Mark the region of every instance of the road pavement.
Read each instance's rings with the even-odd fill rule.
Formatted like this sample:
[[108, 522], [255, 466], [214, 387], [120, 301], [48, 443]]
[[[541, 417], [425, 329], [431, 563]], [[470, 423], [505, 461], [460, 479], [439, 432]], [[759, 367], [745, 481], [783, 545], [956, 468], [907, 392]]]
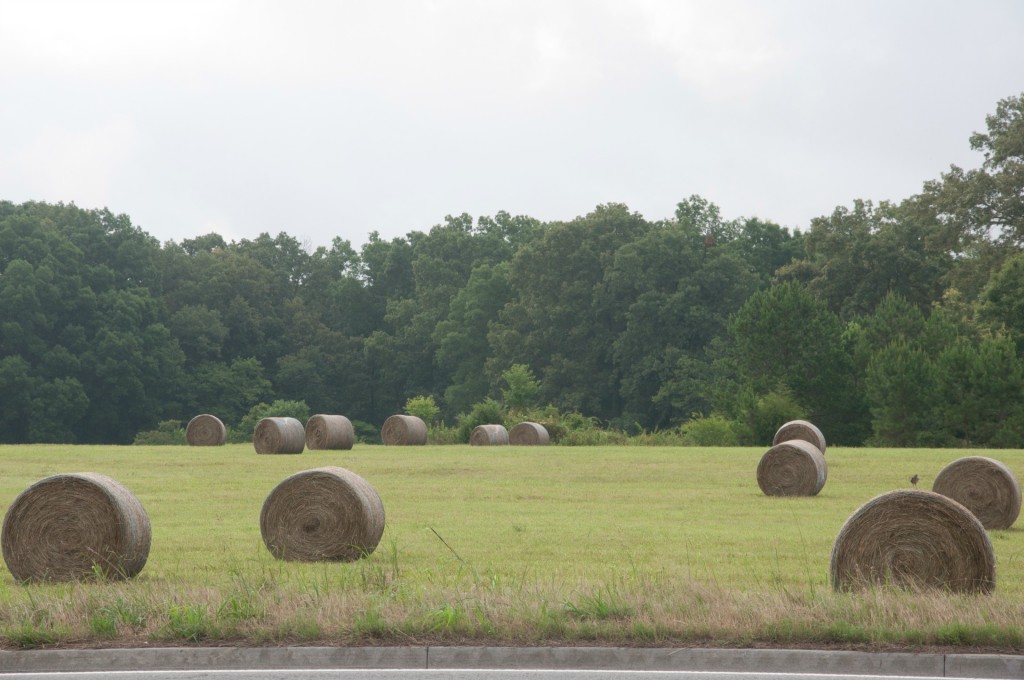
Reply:
[[[628, 679], [627, 671], [659, 671], [643, 677], [684, 677], [694, 680], [694, 671], [712, 675], [718, 680], [774, 674], [799, 674], [805, 680], [811, 675], [841, 675], [893, 677], [1024, 678], [1024, 655], [833, 651], [825, 650], [579, 647], [494, 647], [438, 646], [416, 647], [147, 647], [126, 649], [76, 649], [0, 651], [0, 678], [13, 677], [28, 680], [27, 673], [86, 672], [127, 680], [135, 671], [175, 671], [165, 677], [246, 678], [242, 672], [290, 670], [310, 672], [306, 677], [326, 678], [324, 671], [339, 671], [338, 677], [369, 677], [379, 680], [418, 678], [469, 680], [462, 671], [488, 669], [495, 678], [503, 671], [599, 671], [606, 674], [592, 677]], [[421, 675], [387, 675], [384, 671], [431, 671]], [[285, 678], [284, 674], [270, 674], [262, 677]], [[560, 675], [542, 675], [546, 678], [569, 677]], [[212, 674], [216, 671], [231, 671], [225, 674]]]

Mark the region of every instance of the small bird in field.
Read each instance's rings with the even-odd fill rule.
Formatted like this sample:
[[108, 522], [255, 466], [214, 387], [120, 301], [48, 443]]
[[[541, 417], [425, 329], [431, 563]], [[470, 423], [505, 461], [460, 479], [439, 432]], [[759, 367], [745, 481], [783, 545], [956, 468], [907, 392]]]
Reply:
[[910, 479], [911, 484], [916, 488], [917, 484], [920, 480], [920, 478], [918, 474], [914, 474]]

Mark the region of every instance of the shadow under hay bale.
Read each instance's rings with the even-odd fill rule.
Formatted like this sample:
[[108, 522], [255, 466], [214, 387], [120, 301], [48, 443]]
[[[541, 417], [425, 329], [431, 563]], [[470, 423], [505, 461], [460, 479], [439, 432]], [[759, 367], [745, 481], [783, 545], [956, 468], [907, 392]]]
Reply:
[[484, 446], [505, 445], [509, 445], [509, 434], [506, 428], [500, 424], [484, 424], [474, 428], [471, 434], [469, 443], [474, 446]]
[[995, 556], [989, 537], [978, 519], [961, 504], [937, 493], [919, 490], [897, 490], [880, 495], [864, 504], [847, 519], [836, 538], [831, 555], [830, 578], [834, 589], [843, 591], [886, 585], [915, 588], [931, 588], [963, 593], [988, 593], [995, 589]]
[[417, 445], [425, 445], [427, 441], [427, 427], [424, 421], [418, 417], [409, 415], [395, 414], [386, 419], [381, 431], [381, 438], [384, 445], [400, 446]]
[[1019, 484], [1012, 472], [1006, 465], [994, 459], [981, 456], [969, 456], [958, 459], [943, 468], [933, 482], [932, 490], [958, 502], [974, 514], [987, 530], [1009, 529], [1020, 515], [1022, 498]]
[[757, 482], [762, 491], [768, 496], [812, 496], [819, 493], [827, 481], [827, 464], [824, 457], [816, 446], [803, 440], [795, 439], [776, 444], [763, 454], [757, 468]]
[[353, 561], [371, 554], [378, 545], [385, 526], [384, 507], [376, 490], [361, 476], [342, 467], [323, 467], [297, 473], [280, 482], [265, 499], [260, 516], [260, 529], [265, 545], [276, 558], [293, 561]]
[[138, 499], [125, 487], [113, 479], [97, 473], [85, 472], [51, 476], [35, 483], [18, 495], [6, 512], [0, 538], [4, 560], [16, 581], [75, 581], [101, 576], [105, 578], [131, 578], [139, 573], [147, 562], [151, 540], [151, 528], [148, 516]]
[[509, 432], [509, 443], [512, 445], [525, 446], [548, 445], [550, 441], [549, 434], [546, 428], [539, 423], [528, 421], [516, 424]]
[[782, 425], [777, 431], [773, 439], [773, 445], [792, 440], [802, 440], [813, 444], [819, 451], [823, 455], [825, 455], [827, 446], [825, 438], [820, 429], [810, 422], [805, 420], [793, 420]]
[[299, 454], [303, 452], [305, 444], [305, 428], [299, 420], [291, 417], [268, 417], [260, 420], [255, 429], [253, 440], [255, 449], [258, 454]]
[[309, 418], [305, 427], [305, 447], [311, 450], [347, 450], [353, 448], [355, 435], [352, 423], [346, 416], [318, 414]]
[[186, 440], [189, 446], [220, 446], [226, 444], [226, 428], [221, 420], [215, 416], [208, 414], [202, 414], [194, 417], [190, 420], [186, 428]]

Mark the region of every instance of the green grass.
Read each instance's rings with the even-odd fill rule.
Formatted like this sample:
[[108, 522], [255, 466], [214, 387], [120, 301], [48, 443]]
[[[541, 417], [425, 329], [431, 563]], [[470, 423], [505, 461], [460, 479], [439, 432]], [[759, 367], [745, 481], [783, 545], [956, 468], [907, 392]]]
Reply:
[[[220, 448], [0, 446], [0, 513], [28, 486], [50, 474], [89, 471], [110, 475], [132, 490], [147, 510], [154, 534], [147, 567], [134, 580], [21, 586], [0, 568], [0, 646], [25, 647], [66, 644], [219, 643], [425, 644], [429, 643], [819, 645], [874, 647], [937, 645], [1008, 650], [1024, 649], [1024, 530], [991, 532], [997, 559], [997, 592], [990, 597], [975, 597], [881, 589], [852, 595], [832, 593], [828, 578], [830, 550], [841, 525], [862, 503], [883, 492], [909, 486], [908, 477], [917, 472], [925, 489], [945, 464], [973, 452], [959, 450], [829, 449], [829, 483], [813, 498], [768, 498], [758, 490], [755, 471], [763, 450], [656, 447], [358, 447], [350, 451], [259, 457], [248, 444]], [[361, 474], [380, 492], [388, 522], [380, 547], [367, 559], [345, 564], [276, 562], [262, 544], [258, 522], [262, 502], [277, 483], [293, 472], [336, 464]], [[1019, 478], [1024, 471], [1024, 451], [981, 452], [1004, 461]]]

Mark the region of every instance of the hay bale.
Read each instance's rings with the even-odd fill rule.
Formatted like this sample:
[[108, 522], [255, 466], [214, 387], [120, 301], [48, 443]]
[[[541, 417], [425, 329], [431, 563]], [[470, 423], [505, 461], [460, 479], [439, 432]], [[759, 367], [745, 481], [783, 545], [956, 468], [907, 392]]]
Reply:
[[824, 455], [826, 451], [826, 441], [821, 431], [815, 425], [808, 421], [802, 420], [793, 420], [782, 425], [777, 431], [773, 439], [773, 446], [785, 441], [796, 440], [801, 440], [806, 441], [812, 444]]
[[309, 418], [305, 427], [305, 447], [311, 450], [345, 450], [352, 449], [355, 437], [353, 425], [349, 419], [342, 415], [333, 415], [317, 414]]
[[816, 446], [803, 440], [796, 439], [782, 442], [771, 447], [762, 457], [757, 468], [757, 481], [761, 489], [767, 496], [812, 496], [818, 494], [827, 480], [827, 465], [824, 457]]
[[186, 428], [186, 439], [189, 446], [220, 446], [225, 444], [227, 435], [225, 426], [221, 420], [215, 416], [208, 414], [202, 414], [194, 417], [190, 420]]
[[383, 444], [395, 446], [422, 445], [427, 444], [427, 427], [424, 421], [418, 417], [409, 415], [397, 414], [387, 418], [382, 428], [381, 437]]
[[362, 476], [341, 467], [323, 467], [297, 473], [280, 482], [265, 499], [260, 516], [260, 529], [265, 545], [276, 558], [295, 561], [352, 561], [371, 554], [380, 541], [385, 525], [384, 507], [375, 489]]
[[87, 579], [100, 575], [113, 579], [134, 577], [143, 569], [148, 557], [152, 535], [149, 518], [139, 500], [125, 487], [109, 477], [97, 473], [85, 472], [51, 476], [33, 484], [16, 497], [4, 516], [0, 541], [4, 560], [16, 581], [69, 581]]
[[831, 555], [830, 575], [834, 589], [843, 591], [888, 584], [913, 588], [934, 588], [963, 593], [989, 593], [995, 588], [995, 556], [989, 537], [978, 519], [961, 504], [940, 494], [921, 490], [897, 490], [880, 495], [864, 504], [847, 519], [836, 538]]
[[943, 468], [933, 482], [932, 490], [958, 502], [974, 514], [986, 529], [1008, 529], [1016, 520], [1020, 513], [1022, 500], [1020, 487], [1011, 470], [1004, 464], [994, 459], [981, 456], [969, 456], [958, 459]]
[[523, 445], [527, 446], [540, 445], [548, 445], [550, 440], [548, 430], [542, 425], [535, 422], [526, 421], [516, 424], [509, 432], [509, 443], [512, 445]]
[[479, 446], [509, 445], [509, 433], [503, 425], [499, 424], [485, 424], [475, 427], [471, 433], [470, 440], [470, 445]]
[[268, 417], [260, 420], [255, 429], [253, 441], [255, 449], [258, 454], [298, 454], [303, 452], [305, 443], [305, 428], [299, 420], [291, 417]]

